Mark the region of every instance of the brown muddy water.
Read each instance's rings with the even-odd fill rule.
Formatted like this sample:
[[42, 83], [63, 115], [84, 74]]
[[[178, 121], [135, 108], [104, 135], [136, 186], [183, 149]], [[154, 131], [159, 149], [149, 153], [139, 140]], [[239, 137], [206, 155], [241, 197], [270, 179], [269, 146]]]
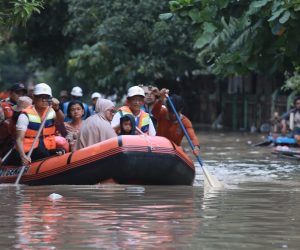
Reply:
[[[300, 178], [299, 161], [280, 159], [270, 154], [271, 147], [251, 147], [255, 143], [262, 140], [261, 135], [204, 132], [199, 134], [203, 161], [206, 168], [224, 184], [224, 190], [204, 190], [202, 172], [201, 168], [197, 168], [197, 176], [193, 187], [181, 186], [133, 186], [111, 185], [85, 186], [45, 186], [39, 187], [0, 185], [1, 194], [0, 231], [0, 249], [196, 249], [300, 249]], [[54, 193], [62, 195], [62, 199], [51, 200], [48, 196]]]

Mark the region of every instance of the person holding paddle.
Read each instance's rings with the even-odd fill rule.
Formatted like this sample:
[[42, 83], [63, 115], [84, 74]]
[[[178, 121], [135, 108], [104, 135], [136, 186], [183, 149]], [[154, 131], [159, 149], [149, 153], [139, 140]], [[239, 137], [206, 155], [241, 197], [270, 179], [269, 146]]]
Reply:
[[[17, 132], [16, 139], [16, 148], [12, 153], [6, 163], [12, 165], [27, 165], [36, 160], [56, 154], [55, 127], [55, 123], [63, 123], [64, 119], [63, 113], [59, 108], [59, 102], [56, 98], [52, 98], [52, 91], [49, 85], [43, 83], [35, 85], [33, 92], [33, 99], [34, 105], [30, 106], [22, 111], [17, 121], [16, 128]], [[32, 147], [34, 148], [30, 157], [25, 154], [30, 151]], [[39, 136], [38, 132], [45, 119], [44, 125]], [[36, 136], [39, 138], [35, 141]]]
[[[170, 102], [166, 102], [166, 106], [162, 105], [165, 101], [167, 94], [168, 96], [169, 90], [164, 88], [160, 92], [160, 98], [156, 102], [152, 110], [152, 113], [157, 120], [157, 135], [165, 137], [169, 139], [179, 146], [180, 146], [183, 138], [184, 137], [184, 133], [181, 127], [173, 110], [170, 106]], [[186, 116], [181, 113], [184, 106], [184, 102], [181, 96], [176, 95], [172, 95], [170, 98], [180, 118], [182, 123], [186, 130], [194, 146], [193, 152], [195, 156], [200, 154], [200, 149], [199, 142], [194, 130], [191, 122]], [[158, 95], [158, 92], [153, 94]]]
[[286, 134], [287, 130], [287, 124], [289, 120], [289, 127], [292, 132], [292, 136], [294, 137], [297, 142], [298, 145], [300, 145], [300, 96], [295, 96], [293, 104], [294, 104], [294, 108], [293, 108], [282, 116], [282, 123], [281, 121], [282, 129], [282, 134]]

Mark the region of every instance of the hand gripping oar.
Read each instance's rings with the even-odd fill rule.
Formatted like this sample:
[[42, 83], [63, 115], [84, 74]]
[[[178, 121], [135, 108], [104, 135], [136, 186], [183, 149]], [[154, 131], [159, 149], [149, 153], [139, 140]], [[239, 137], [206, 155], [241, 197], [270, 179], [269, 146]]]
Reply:
[[[27, 154], [27, 157], [30, 157], [34, 149], [34, 146], [40, 135], [43, 129], [47, 119], [47, 117], [51, 109], [51, 108], [50, 104], [47, 110], [46, 114], [44, 118], [36, 135], [29, 151]], [[23, 174], [26, 167], [26, 165], [23, 165], [15, 183], [15, 185], [18, 185], [21, 178]]]
[[[196, 157], [203, 171], [205, 177], [209, 185], [214, 188], [219, 188], [223, 186], [217, 178], [211, 174], [209, 172], [203, 165], [202, 161], [199, 155], [196, 155]], [[178, 114], [173, 104], [173, 103], [168, 95], [166, 95], [166, 97], [179, 123], [190, 145], [192, 149], [193, 151], [195, 147], [192, 142]]]

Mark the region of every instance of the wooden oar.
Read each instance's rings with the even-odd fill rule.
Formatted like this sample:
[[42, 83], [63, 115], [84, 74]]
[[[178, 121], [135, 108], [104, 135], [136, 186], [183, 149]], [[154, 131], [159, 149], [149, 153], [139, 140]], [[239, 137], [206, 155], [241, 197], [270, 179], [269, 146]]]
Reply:
[[[203, 163], [199, 155], [196, 155], [196, 157], [203, 171], [204, 175], [204, 180], [207, 180], [207, 182], [211, 187], [215, 188], [219, 188], [223, 187], [222, 183], [213, 175], [203, 166]], [[190, 145], [193, 151], [195, 148], [195, 147], [192, 142], [178, 114], [173, 104], [173, 103], [168, 95], [166, 95], [166, 97], [179, 123]]]
[[[51, 106], [49, 106], [47, 110], [46, 114], [44, 118], [36, 135], [29, 151], [27, 154], [27, 157], [30, 157], [34, 149], [34, 146], [37, 140], [38, 140], [41, 133], [43, 129], [47, 119], [47, 117], [51, 109]], [[23, 174], [26, 167], [26, 165], [23, 165], [16, 180], [15, 185], [18, 185], [21, 178]]]

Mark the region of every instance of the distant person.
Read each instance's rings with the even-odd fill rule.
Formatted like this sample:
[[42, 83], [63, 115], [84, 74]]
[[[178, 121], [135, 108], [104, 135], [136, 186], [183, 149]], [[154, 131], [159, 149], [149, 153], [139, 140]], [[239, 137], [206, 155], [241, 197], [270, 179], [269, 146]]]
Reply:
[[101, 98], [100, 97], [97, 101], [95, 110], [96, 114], [90, 117], [85, 120], [78, 135], [78, 138], [75, 146], [76, 150], [84, 148], [117, 136], [115, 132], [110, 123], [112, 119], [115, 112], [115, 107], [113, 103], [109, 100]]
[[154, 87], [150, 85], [148, 86], [144, 86], [142, 87], [145, 93], [144, 104], [141, 109], [148, 113], [155, 127], [156, 127], [157, 122], [155, 118], [152, 113], [152, 110], [154, 105], [156, 101], [159, 97], [160, 96], [155, 95], [155, 93], [159, 93], [159, 91], [157, 87]]
[[66, 138], [69, 142], [71, 151], [75, 151], [75, 146], [78, 136], [78, 134], [82, 126], [83, 120], [82, 122], [82, 117], [84, 114], [84, 108], [82, 102], [75, 100], [76, 101], [71, 101], [68, 106], [68, 112], [67, 110], [68, 117], [72, 120], [64, 123], [66, 131]]
[[[56, 154], [55, 127], [55, 123], [63, 122], [64, 116], [62, 112], [59, 108], [59, 101], [52, 97], [52, 91], [49, 85], [43, 83], [35, 85], [33, 93], [33, 101], [34, 105], [28, 107], [22, 111], [17, 121], [16, 128], [17, 132], [16, 139], [16, 149], [11, 154], [7, 161], [7, 164], [16, 165], [27, 165], [33, 161]], [[50, 110], [46, 118], [47, 119], [41, 135], [33, 146], [34, 139], [37, 135], [39, 129], [45, 116], [49, 106], [49, 100], [53, 99]], [[31, 150], [32, 144], [34, 149], [30, 158], [26, 154]]]
[[22, 83], [16, 83], [10, 88], [9, 89], [10, 97], [6, 100], [9, 102], [13, 104], [14, 105], [16, 105], [17, 101], [20, 96], [25, 96], [27, 94], [27, 90], [26, 86]]
[[281, 133], [282, 127], [281, 123], [281, 119], [278, 112], [274, 112], [274, 113], [270, 121], [271, 121], [271, 132], [272, 134], [276, 134]]
[[144, 103], [145, 94], [143, 89], [141, 87], [137, 86], [133, 86], [128, 89], [127, 97], [126, 101], [126, 105], [122, 106], [118, 111], [113, 118], [112, 122], [112, 126], [119, 134], [120, 130], [120, 118], [125, 115], [129, 114], [133, 116], [135, 120], [135, 126], [139, 128], [142, 132], [148, 134], [152, 136], [155, 136], [156, 132], [152, 121], [149, 115], [149, 114], [142, 110], [141, 111], [141, 107]]
[[120, 135], [134, 135], [136, 134], [135, 121], [133, 116], [129, 114], [126, 114], [120, 118], [120, 131], [121, 129]]
[[98, 98], [102, 98], [102, 95], [98, 92], [94, 92], [94, 94], [93, 92], [91, 96], [92, 102], [92, 106], [90, 108], [92, 114], [93, 114], [97, 113], [95, 112], [95, 108]]
[[69, 100], [69, 96], [67, 90], [61, 90], [60, 93], [60, 100], [59, 100], [61, 105]]
[[287, 133], [288, 124], [287, 124], [289, 121], [289, 126], [292, 133], [293, 138], [296, 140], [298, 145], [300, 145], [300, 96], [296, 96], [293, 103], [294, 105], [294, 107], [285, 114], [282, 117], [281, 126], [282, 124], [282, 133], [285, 134]]
[[[166, 102], [166, 96], [170, 91], [164, 88], [160, 92], [160, 97], [157, 101], [152, 110], [153, 115], [157, 120], [157, 135], [165, 137], [172, 141], [179, 146], [181, 146], [181, 143], [184, 136], [184, 133], [170, 104], [168, 101]], [[175, 108], [175, 109], [179, 116], [181, 121], [187, 132], [195, 148], [193, 152], [195, 155], [199, 155], [200, 151], [200, 147], [198, 139], [194, 130], [191, 122], [186, 116], [181, 113], [184, 107], [184, 102], [181, 96], [176, 95], [172, 95], [170, 98]], [[167, 106], [161, 105], [165, 102]]]
[[8, 89], [9, 91], [9, 97], [5, 100], [1, 101], [1, 106], [4, 112], [6, 120], [7, 119], [12, 117], [14, 112], [12, 108], [15, 104], [16, 105], [19, 98], [19, 97], [24, 96], [26, 95], [27, 91], [27, 90], [24, 84], [22, 83], [17, 83]]
[[[71, 97], [71, 101], [73, 100], [77, 100], [82, 102], [84, 107], [84, 116], [81, 118], [84, 120], [91, 115], [91, 113], [88, 104], [85, 103], [81, 101], [81, 98], [83, 95], [82, 89], [80, 87], [76, 86], [77, 87], [73, 87], [71, 92], [70, 93]], [[69, 101], [64, 103], [62, 108], [63, 112], [65, 115], [65, 122], [71, 121], [70, 120], [70, 118], [68, 118], [67, 113], [69, 102]]]

